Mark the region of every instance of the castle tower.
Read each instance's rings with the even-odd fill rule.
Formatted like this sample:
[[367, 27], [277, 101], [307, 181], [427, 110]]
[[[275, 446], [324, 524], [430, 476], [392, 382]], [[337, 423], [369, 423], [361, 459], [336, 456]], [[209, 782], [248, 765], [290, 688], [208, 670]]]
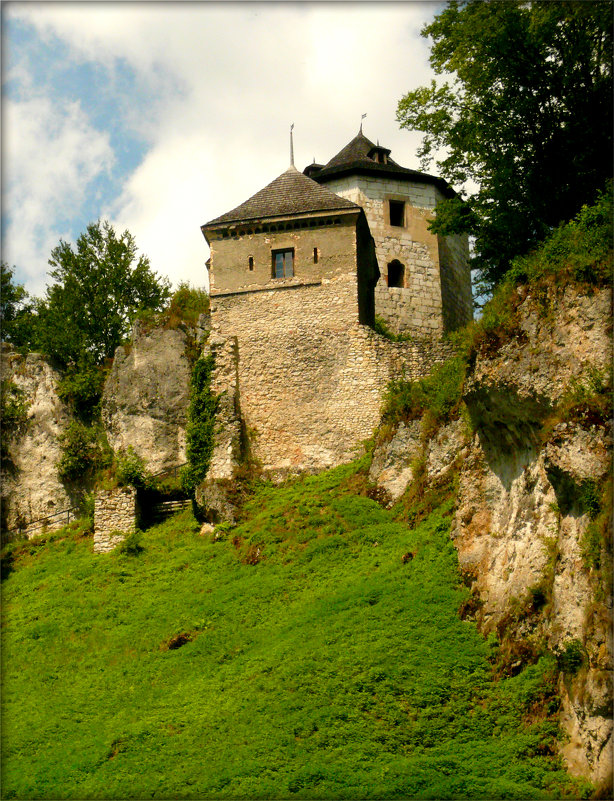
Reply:
[[472, 317], [472, 300], [467, 237], [463, 235], [445, 237], [431, 232], [427, 226], [434, 217], [435, 206], [440, 199], [456, 196], [454, 191], [443, 179], [400, 166], [390, 158], [390, 150], [372, 142], [364, 136], [361, 130], [349, 143], [325, 165], [313, 164], [304, 169], [305, 174], [341, 197], [352, 201], [363, 208], [374, 240], [381, 277], [375, 291], [375, 311], [395, 333], [407, 333], [419, 338], [435, 338], [468, 322]]

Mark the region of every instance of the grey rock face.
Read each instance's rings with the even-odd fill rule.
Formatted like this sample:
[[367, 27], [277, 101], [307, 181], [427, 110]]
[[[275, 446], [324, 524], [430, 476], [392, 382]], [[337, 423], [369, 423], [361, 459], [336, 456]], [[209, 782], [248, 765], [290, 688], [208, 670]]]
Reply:
[[414, 420], [406, 424], [401, 421], [391, 440], [385, 442], [375, 448], [369, 474], [369, 479], [386, 492], [389, 499], [388, 506], [392, 506], [403, 494], [413, 479], [412, 464], [420, 454], [422, 449], [420, 438], [420, 420]]
[[[599, 784], [607, 780], [612, 770], [612, 598], [596, 598], [593, 577], [583, 554], [583, 540], [591, 520], [579, 499], [587, 481], [600, 488], [612, 469], [612, 426], [564, 421], [554, 425], [543, 442], [542, 423], [571, 393], [605, 375], [613, 356], [610, 337], [611, 295], [608, 289], [584, 295], [571, 286], [563, 291], [552, 287], [548, 313], [525, 289], [520, 291], [520, 334], [500, 347], [496, 354], [480, 354], [465, 386], [464, 399], [476, 431], [468, 440], [459, 422], [444, 427], [421, 446], [427, 469], [427, 481], [437, 481], [456, 457], [461, 461], [457, 507], [451, 535], [458, 552], [460, 566], [474, 576], [474, 588], [482, 603], [478, 619], [483, 632], [493, 631], [515, 605], [526, 603], [532, 588], [543, 587], [549, 595], [549, 610], [529, 623], [519, 623], [518, 636], [530, 636], [558, 654], [575, 640], [585, 649], [587, 662], [575, 676], [561, 678], [561, 723], [570, 740], [560, 750], [570, 770]], [[400, 486], [418, 452], [419, 427], [411, 438], [402, 423], [390, 442], [375, 452], [370, 477], [382, 487]]]
[[136, 330], [132, 345], [119, 347], [116, 352], [113, 365], [105, 384], [102, 407], [102, 417], [110, 445], [116, 451], [130, 447], [144, 460], [149, 471], [155, 474], [185, 462], [187, 412], [189, 401], [190, 364], [185, 354], [186, 334], [179, 330], [155, 329], [149, 333], [141, 334]]
[[[2, 344], [2, 380], [10, 380], [24, 392], [24, 398], [27, 404], [27, 426], [23, 433], [13, 438], [9, 448], [13, 467], [5, 464], [2, 476], [2, 499], [4, 523], [9, 531], [31, 523], [71, 507], [72, 503], [66, 489], [58, 478], [58, 465], [61, 455], [60, 437], [70, 423], [70, 414], [56, 393], [60, 375], [38, 354], [19, 355], [8, 345]], [[49, 517], [49, 527], [54, 528], [67, 522], [65, 518]], [[41, 532], [39, 528], [34, 531], [26, 531], [29, 537]]]

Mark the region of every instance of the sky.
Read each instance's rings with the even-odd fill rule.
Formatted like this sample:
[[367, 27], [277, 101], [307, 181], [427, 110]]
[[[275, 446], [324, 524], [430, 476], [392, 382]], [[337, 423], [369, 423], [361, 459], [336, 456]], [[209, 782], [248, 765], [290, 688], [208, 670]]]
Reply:
[[305, 3], [93, 2], [3, 2], [2, 7], [2, 259], [15, 268], [15, 280], [36, 296], [44, 295], [50, 252], [62, 240], [73, 243], [90, 222], [107, 218], [119, 233], [128, 229], [158, 275], [207, 289], [206, 261], [209, 253], [199, 226], [242, 203], [284, 171], [290, 163], [289, 132], [293, 123], [295, 164], [301, 170], [314, 160], [324, 164], [358, 133], [362, 114], [364, 135], [391, 149], [393, 159], [405, 167], [420, 168], [416, 155], [421, 135], [400, 129], [395, 117], [398, 100], [409, 90], [430, 83], [429, 45], [419, 32], [442, 7], [434, 2], [371, 2]]

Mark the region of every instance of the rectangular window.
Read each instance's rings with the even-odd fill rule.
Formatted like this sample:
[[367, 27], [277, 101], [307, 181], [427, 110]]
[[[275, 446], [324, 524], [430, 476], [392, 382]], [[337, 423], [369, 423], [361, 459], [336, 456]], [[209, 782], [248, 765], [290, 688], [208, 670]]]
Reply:
[[272, 251], [272, 278], [283, 278], [292, 277], [294, 274], [293, 261], [294, 263], [294, 249], [287, 249], [289, 250], [276, 251]]
[[402, 201], [389, 200], [389, 204], [390, 226], [404, 227], [404, 209], [405, 203]]

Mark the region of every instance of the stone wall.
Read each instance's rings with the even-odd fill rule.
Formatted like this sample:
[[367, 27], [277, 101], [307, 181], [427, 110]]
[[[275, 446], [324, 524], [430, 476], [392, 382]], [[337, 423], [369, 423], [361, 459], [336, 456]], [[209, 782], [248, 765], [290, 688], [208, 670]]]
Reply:
[[126, 487], [109, 490], [99, 490], [96, 494], [94, 516], [94, 552], [101, 553], [111, 551], [125, 538], [125, 534], [135, 530], [137, 519], [137, 513], [136, 490], [132, 487]]
[[441, 361], [451, 354], [451, 347], [442, 343], [396, 343], [389, 341], [358, 321], [356, 276], [344, 275], [320, 285], [212, 297], [212, 323], [214, 332], [223, 336], [236, 336], [238, 343], [238, 374], [241, 411], [252, 440], [253, 453], [266, 470], [276, 474], [320, 470], [351, 460], [379, 422], [383, 394], [390, 380], [403, 375], [415, 378], [428, 372], [435, 361]]
[[[376, 291], [375, 312], [384, 319], [394, 333], [409, 333], [416, 337], [439, 338], [442, 333], [469, 321], [472, 316], [470, 273], [467, 265], [468, 249], [466, 237], [439, 237], [428, 229], [428, 224], [433, 219], [436, 203], [444, 197], [435, 185], [363, 176], [354, 176], [327, 182], [326, 186], [337, 194], [358, 204], [364, 209], [375, 244], [377, 258], [381, 275]], [[387, 291], [388, 264], [397, 259], [404, 267], [403, 293], [389, 298]], [[390, 225], [388, 200], [401, 200], [405, 202], [404, 226]]]
[[232, 481], [237, 467], [243, 461], [242, 444], [242, 421], [240, 403], [238, 364], [239, 360], [237, 337], [223, 337], [212, 331], [203, 350], [204, 357], [210, 354], [214, 357], [215, 368], [212, 375], [211, 390], [217, 397], [217, 406], [213, 439], [213, 450], [206, 478], [195, 488], [195, 500], [201, 510], [209, 521], [234, 523], [236, 511], [235, 502], [232, 497]]
[[[356, 272], [356, 219], [359, 209], [356, 213], [327, 217], [323, 221], [313, 217], [288, 222], [287, 225], [303, 226], [286, 230], [268, 231], [248, 227], [245, 233], [224, 237], [213, 232], [209, 233], [212, 269], [210, 279], [211, 293], [240, 291], [322, 281], [322, 277], [333, 277], [345, 272]], [[272, 251], [294, 248], [294, 276], [290, 278], [272, 279]], [[317, 261], [314, 261], [314, 249], [317, 253]], [[250, 270], [250, 256], [254, 262]], [[283, 227], [284, 222], [278, 222], [279, 228]]]

